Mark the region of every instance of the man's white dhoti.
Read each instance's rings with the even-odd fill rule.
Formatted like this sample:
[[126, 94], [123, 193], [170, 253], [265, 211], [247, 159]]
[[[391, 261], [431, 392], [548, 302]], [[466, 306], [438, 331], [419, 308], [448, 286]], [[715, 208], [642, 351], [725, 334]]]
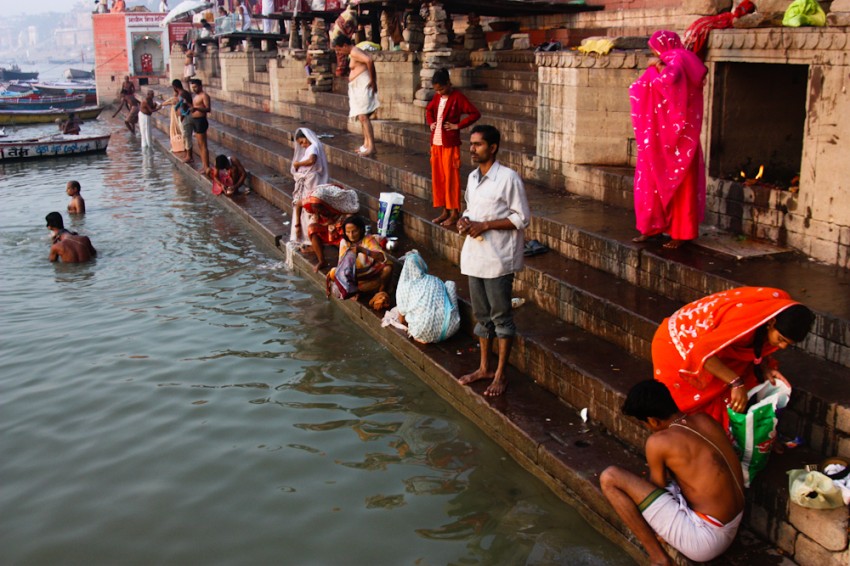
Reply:
[[707, 515], [700, 515], [689, 507], [679, 487], [674, 481], [665, 490], [657, 489], [642, 503], [642, 515], [652, 529], [668, 543], [690, 559], [699, 562], [704, 562], [714, 559], [725, 551], [733, 542], [742, 519], [743, 511], [725, 525]]
[[349, 117], [354, 118], [361, 115], [369, 115], [379, 108], [380, 104], [375, 91], [368, 87], [370, 80], [370, 75], [368, 69], [357, 76], [357, 77], [349, 82], [349, 89], [348, 94], [350, 106]]
[[145, 114], [140, 112], [138, 116], [139, 120], [138, 124], [141, 137], [141, 148], [151, 147], [151, 138], [152, 134], [151, 127], [151, 116]]

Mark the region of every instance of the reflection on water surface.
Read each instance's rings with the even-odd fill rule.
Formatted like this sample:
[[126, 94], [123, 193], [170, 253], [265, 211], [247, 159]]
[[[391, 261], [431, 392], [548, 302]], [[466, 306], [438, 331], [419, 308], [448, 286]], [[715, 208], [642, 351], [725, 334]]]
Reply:
[[[208, 195], [193, 189], [160, 153], [144, 155], [117, 122], [105, 123], [116, 131], [108, 155], [0, 167], [0, 242], [2, 286], [3, 355], [0, 364], [0, 447], [4, 456], [0, 465], [0, 563], [184, 564], [626, 564], [630, 560], [596, 533], [376, 344], [364, 336], [308, 284], [283, 269], [279, 257], [256, 241], [247, 227], [231, 217]], [[89, 214], [65, 222], [91, 238], [100, 255], [87, 265], [49, 264], [44, 214], [66, 207], [65, 182], [79, 179]]]

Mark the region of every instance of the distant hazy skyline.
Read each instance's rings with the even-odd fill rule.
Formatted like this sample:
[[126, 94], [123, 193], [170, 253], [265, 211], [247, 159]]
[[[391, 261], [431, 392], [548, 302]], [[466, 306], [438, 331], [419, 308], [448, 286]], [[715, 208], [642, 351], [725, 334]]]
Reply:
[[[37, 0], [30, 2], [12, 2], [12, 0], [3, 0], [11, 4], [11, 9], [6, 13], [13, 15], [34, 15], [49, 12], [61, 12], [59, 13], [69, 12], [76, 6], [80, 4], [80, 0]], [[94, 6], [94, 0], [91, 0], [90, 4]]]

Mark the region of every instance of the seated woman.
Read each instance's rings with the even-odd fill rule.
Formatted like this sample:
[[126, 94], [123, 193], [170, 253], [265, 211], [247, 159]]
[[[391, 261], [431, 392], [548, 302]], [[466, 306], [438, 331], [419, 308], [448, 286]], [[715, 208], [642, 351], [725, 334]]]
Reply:
[[[215, 165], [208, 174], [212, 181], [213, 185], [213, 193], [217, 195], [223, 192], [227, 196], [232, 196], [238, 193], [240, 188], [244, 185], [247, 179], [247, 173], [244, 167], [236, 157], [228, 157], [224, 155], [218, 155], [215, 160]], [[250, 191], [246, 186], [246, 192]]]
[[664, 320], [657, 330], [652, 343], [654, 378], [667, 386], [680, 410], [687, 414], [704, 411], [728, 429], [727, 406], [737, 413], [745, 412], [748, 399], [747, 392], [767, 378], [772, 384], [777, 378], [784, 379], [777, 369], [777, 364], [769, 355], [803, 340], [809, 331], [815, 316], [808, 308], [792, 300], [786, 291], [764, 287], [742, 287], [713, 294], [686, 305]]
[[317, 272], [327, 265], [324, 258], [324, 245], [339, 245], [343, 237], [343, 222], [346, 216], [355, 213], [359, 210], [359, 202], [355, 192], [332, 184], [318, 185], [311, 195], [302, 201], [302, 205], [305, 211], [312, 216], [307, 232], [313, 250], [317, 258], [317, 262], [313, 270]]
[[[357, 286], [357, 292], [378, 292], [374, 300], [370, 303], [388, 306], [389, 297], [386, 291], [392, 275], [392, 264], [384, 251], [385, 237], [366, 233], [366, 225], [364, 219], [359, 216], [349, 216], [343, 223], [343, 239], [340, 243], [339, 257], [341, 262], [347, 252], [356, 253], [355, 264], [355, 274]], [[327, 277], [329, 283], [336, 280], [336, 268], [330, 270]]]
[[460, 320], [455, 283], [451, 281], [444, 282], [435, 276], [428, 274], [428, 267], [418, 252], [414, 249], [406, 255], [396, 291], [396, 299], [398, 310], [410, 336], [421, 343], [433, 343], [442, 341], [456, 333], [460, 326]]
[[306, 128], [299, 128], [295, 134], [295, 147], [290, 169], [295, 182], [293, 193], [293, 207], [292, 226], [290, 240], [304, 244], [310, 242], [305, 229], [311, 222], [310, 216], [303, 210], [303, 201], [312, 195], [316, 187], [328, 183], [328, 164], [323, 145], [314, 132]]

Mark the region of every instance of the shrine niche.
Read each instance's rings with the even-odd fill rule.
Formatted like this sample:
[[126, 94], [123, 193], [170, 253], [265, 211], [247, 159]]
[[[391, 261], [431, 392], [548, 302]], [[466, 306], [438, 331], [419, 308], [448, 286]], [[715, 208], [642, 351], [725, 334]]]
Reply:
[[132, 33], [132, 50], [133, 74], [139, 76], [155, 76], [165, 74], [165, 62], [163, 56], [162, 41], [160, 36], [152, 35], [145, 33]]
[[711, 176], [722, 179], [733, 179], [788, 189], [797, 183], [802, 160], [806, 113], [806, 99], [809, 69], [808, 65], [760, 63], [740, 63], [722, 62], [715, 65], [714, 81], [711, 143], [709, 151], [709, 172]]

